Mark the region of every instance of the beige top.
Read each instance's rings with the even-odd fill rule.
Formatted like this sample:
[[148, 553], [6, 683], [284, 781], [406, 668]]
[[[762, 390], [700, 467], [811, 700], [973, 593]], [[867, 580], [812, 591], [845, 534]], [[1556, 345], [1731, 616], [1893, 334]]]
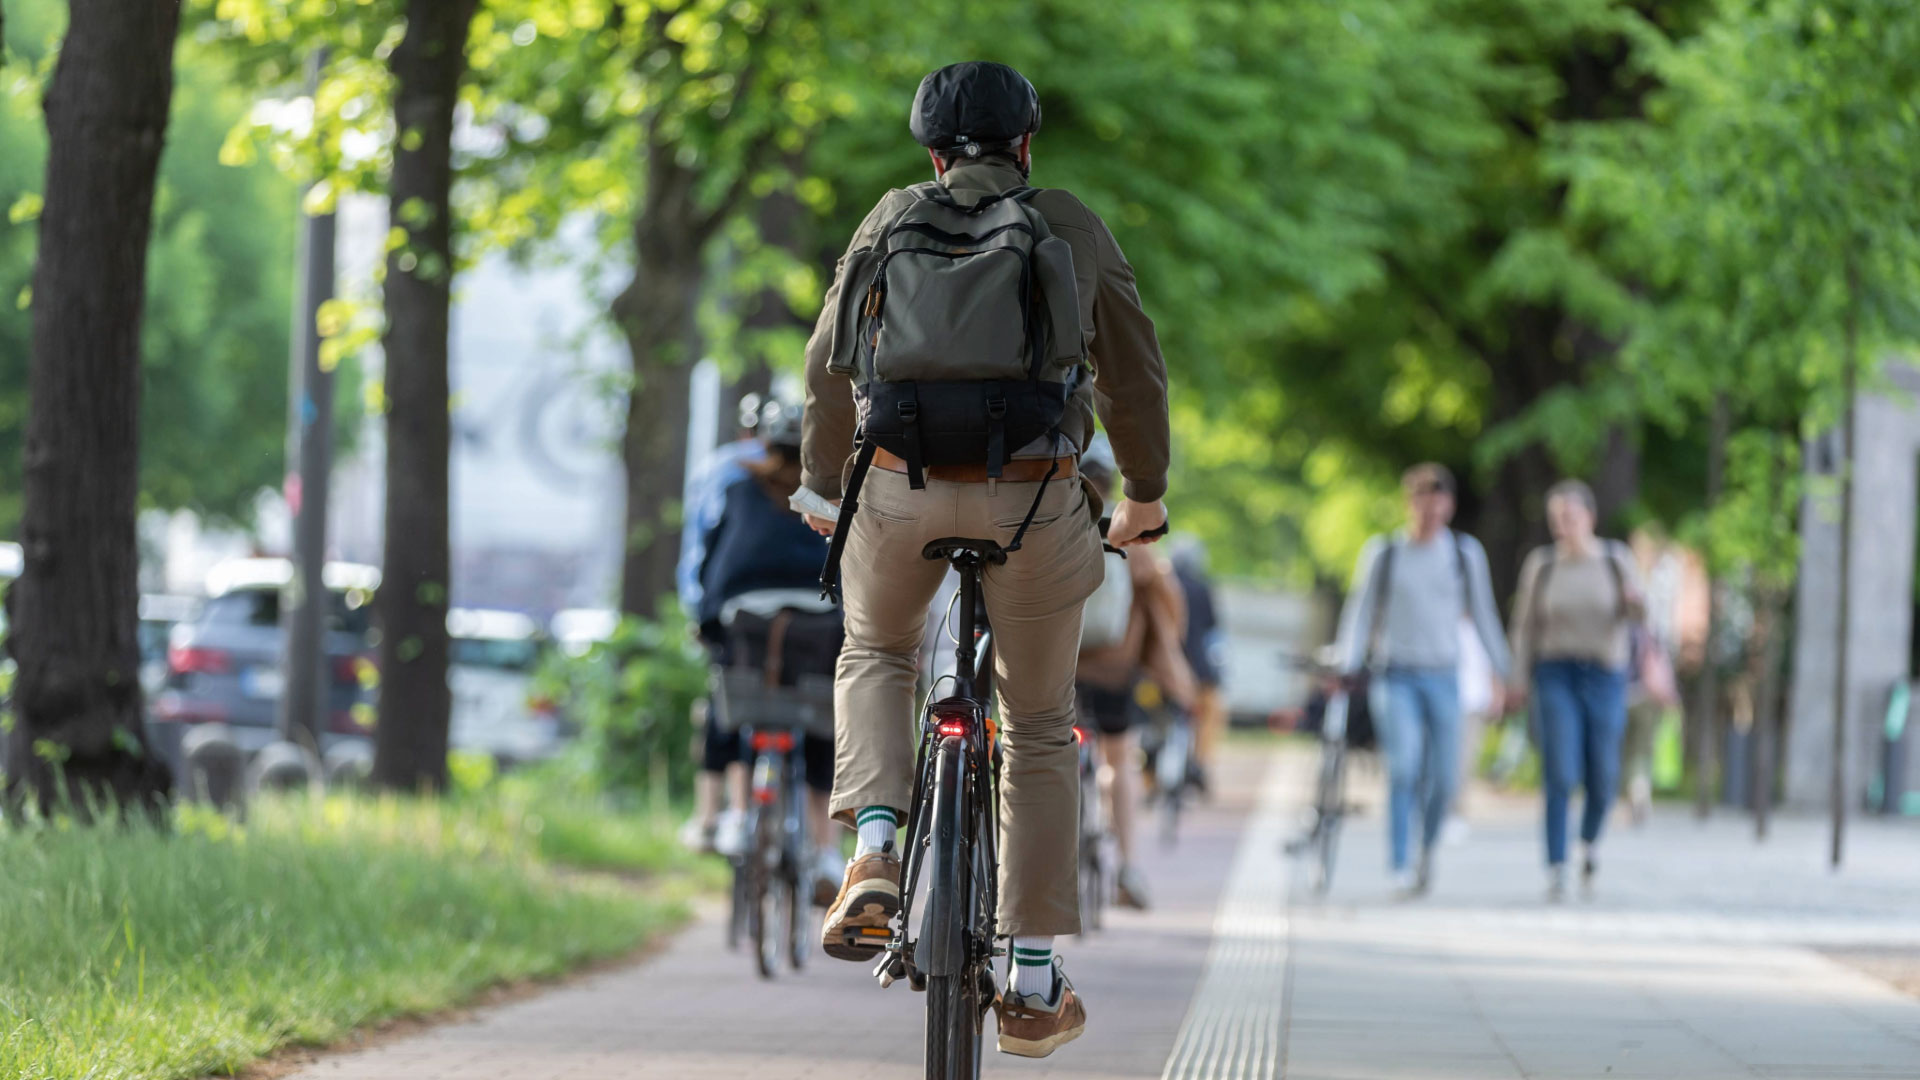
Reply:
[[[1584, 555], [1574, 555], [1555, 545], [1534, 550], [1524, 562], [1510, 622], [1514, 678], [1519, 686], [1527, 685], [1533, 664], [1543, 660], [1584, 660], [1623, 670], [1630, 660], [1630, 627], [1644, 617], [1643, 591], [1631, 552], [1623, 545], [1609, 541], [1597, 541], [1603, 548]], [[1619, 573], [1609, 569], [1605, 560], [1611, 559]], [[1539, 587], [1543, 570], [1547, 574], [1544, 588]]]

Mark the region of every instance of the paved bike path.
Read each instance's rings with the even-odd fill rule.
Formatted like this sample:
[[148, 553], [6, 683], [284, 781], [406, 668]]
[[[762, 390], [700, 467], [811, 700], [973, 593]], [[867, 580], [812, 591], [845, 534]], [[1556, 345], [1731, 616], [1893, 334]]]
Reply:
[[[816, 953], [803, 973], [763, 982], [751, 972], [749, 956], [723, 949], [720, 911], [708, 911], [657, 956], [638, 966], [595, 976], [536, 997], [368, 1050], [331, 1055], [294, 1074], [295, 1080], [796, 1080], [917, 1080], [922, 1074], [924, 998], [900, 984], [882, 992], [863, 966], [834, 961]], [[1266, 774], [1266, 754], [1251, 752], [1222, 771], [1216, 803], [1192, 809], [1172, 850], [1145, 836], [1142, 863], [1157, 902], [1152, 913], [1111, 912], [1101, 933], [1061, 942], [1073, 977], [1090, 1004], [1088, 1034], [1047, 1060], [1029, 1061], [990, 1052], [985, 1074], [1111, 1080], [1160, 1077], [1210, 953], [1214, 914], [1240, 839], [1241, 823]]]

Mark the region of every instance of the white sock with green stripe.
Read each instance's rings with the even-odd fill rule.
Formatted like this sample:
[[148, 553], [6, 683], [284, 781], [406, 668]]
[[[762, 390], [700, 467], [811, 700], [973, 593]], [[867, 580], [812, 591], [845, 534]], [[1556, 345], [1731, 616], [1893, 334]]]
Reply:
[[1053, 959], [1053, 936], [1016, 936], [1011, 939], [1012, 985], [1014, 992], [1024, 995], [1036, 995], [1051, 1001], [1054, 988]]
[[881, 851], [886, 845], [894, 842], [897, 838], [898, 824], [897, 816], [891, 808], [882, 806], [869, 806], [858, 811], [856, 818], [858, 836], [855, 859]]

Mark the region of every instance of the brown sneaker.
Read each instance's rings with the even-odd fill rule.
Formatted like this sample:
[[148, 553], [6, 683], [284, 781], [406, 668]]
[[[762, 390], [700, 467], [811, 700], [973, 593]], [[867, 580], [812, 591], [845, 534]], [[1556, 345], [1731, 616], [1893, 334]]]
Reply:
[[1056, 966], [1055, 978], [1058, 1001], [1052, 1004], [1039, 995], [1016, 994], [1010, 987], [994, 1002], [998, 1017], [998, 1048], [1000, 1052], [1030, 1058], [1046, 1058], [1057, 1048], [1079, 1037], [1085, 1030], [1086, 1012], [1083, 1003], [1064, 975]]
[[834, 958], [852, 961], [866, 960], [876, 955], [891, 939], [890, 921], [900, 908], [900, 860], [892, 853], [890, 843], [887, 849], [854, 860], [847, 868], [842, 885], [826, 916], [822, 941], [825, 952]]

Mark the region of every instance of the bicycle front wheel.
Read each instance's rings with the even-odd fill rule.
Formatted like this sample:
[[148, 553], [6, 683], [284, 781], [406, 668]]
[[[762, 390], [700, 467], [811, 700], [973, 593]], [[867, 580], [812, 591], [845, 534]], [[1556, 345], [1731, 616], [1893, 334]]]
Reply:
[[1318, 817], [1315, 833], [1315, 849], [1316, 861], [1313, 885], [1316, 892], [1323, 894], [1330, 889], [1335, 867], [1340, 829], [1344, 815], [1344, 770], [1345, 746], [1340, 743], [1330, 743], [1323, 759], [1316, 810]]

